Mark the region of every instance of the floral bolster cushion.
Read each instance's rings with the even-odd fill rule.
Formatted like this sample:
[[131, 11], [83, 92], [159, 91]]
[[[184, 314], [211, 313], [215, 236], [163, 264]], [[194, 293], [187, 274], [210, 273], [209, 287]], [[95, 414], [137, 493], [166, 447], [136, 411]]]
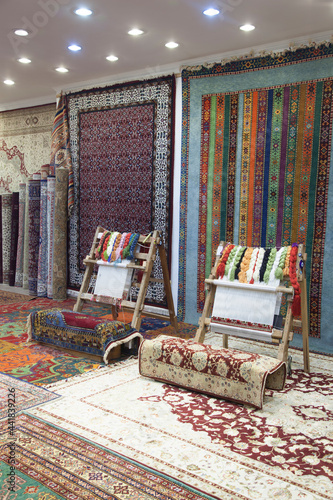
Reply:
[[233, 349], [227, 349], [177, 338], [160, 335], [156, 338], [143, 340], [139, 350], [139, 370], [141, 375], [213, 396], [245, 404], [249, 404], [262, 409], [265, 388], [276, 390], [283, 390], [286, 378], [286, 363], [271, 357], [241, 351]]

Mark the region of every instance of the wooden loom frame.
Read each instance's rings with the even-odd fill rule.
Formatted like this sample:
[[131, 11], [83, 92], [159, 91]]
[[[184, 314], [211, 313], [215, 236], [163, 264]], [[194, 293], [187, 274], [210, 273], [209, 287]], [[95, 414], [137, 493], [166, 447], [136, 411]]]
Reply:
[[[304, 372], [310, 373], [309, 353], [308, 316], [306, 278], [305, 268], [306, 256], [304, 245], [300, 244], [298, 248], [296, 267], [296, 272], [297, 278], [301, 291], [301, 320], [294, 319], [292, 311], [292, 303], [293, 289], [291, 286], [285, 287], [279, 286], [276, 291], [288, 294], [288, 307], [283, 330], [273, 329], [271, 342], [279, 345], [277, 358], [288, 363], [288, 353], [289, 343], [293, 337], [293, 326], [302, 327], [303, 353]], [[204, 339], [211, 322], [210, 318], [215, 298], [216, 287], [218, 286], [214, 282], [219, 261], [221, 256], [220, 251], [227, 244], [221, 240], [216, 253], [216, 259], [209, 278], [205, 280], [207, 291], [203, 312], [199, 320], [199, 327], [196, 332], [195, 341], [203, 343]], [[228, 334], [222, 333], [217, 333], [223, 335], [223, 347], [228, 348]], [[303, 269], [300, 264], [303, 261]]]
[[[165, 248], [158, 230], [154, 230], [149, 236], [140, 235], [137, 246], [144, 244], [149, 246], [148, 253], [141, 253], [135, 250], [134, 255], [134, 261], [131, 260], [128, 267], [137, 270], [142, 271], [142, 277], [136, 302], [122, 300], [120, 306], [123, 310], [133, 312], [131, 327], [139, 331], [143, 312], [147, 316], [162, 319], [168, 319], [167, 315], [157, 311], [158, 307], [155, 307], [156, 311], [151, 311], [144, 303], [148, 286], [150, 281], [159, 282], [163, 282], [166, 296], [170, 322], [177, 332], [178, 330], [178, 325], [175, 313], [170, 281]], [[105, 230], [102, 226], [98, 226], [96, 230], [94, 238], [89, 255], [83, 261], [86, 267], [81, 287], [73, 311], [77, 312], [81, 312], [84, 302], [92, 300], [93, 294], [88, 292], [90, 281], [97, 261], [95, 257], [95, 252], [99, 244], [100, 238]], [[157, 254], [157, 250], [159, 253], [163, 275], [163, 280], [150, 277]], [[112, 313], [115, 320], [118, 315], [116, 306], [111, 305]], [[143, 261], [142, 264], [136, 264], [135, 260]], [[103, 303], [103, 301], [98, 301], [97, 303]]]

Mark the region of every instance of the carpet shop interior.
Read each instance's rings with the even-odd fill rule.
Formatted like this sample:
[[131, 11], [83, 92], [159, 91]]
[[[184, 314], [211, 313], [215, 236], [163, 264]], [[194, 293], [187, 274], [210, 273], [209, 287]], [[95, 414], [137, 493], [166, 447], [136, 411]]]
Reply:
[[[317, 500], [333, 498], [333, 340], [332, 315], [333, 275], [330, 256], [333, 246], [333, 42], [333, 32], [318, 33], [281, 43], [272, 38], [269, 45], [235, 47], [148, 68], [143, 57], [139, 71], [80, 80], [72, 84], [61, 84], [58, 78], [50, 87], [53, 96], [15, 102], [0, 92], [0, 498], [11, 500], [163, 499], [168, 500], [296, 499]], [[54, 1], [11, 19], [7, 37], [13, 51], [24, 46], [26, 58], [37, 51], [39, 34], [45, 29], [66, 27], [66, 14], [75, 17], [74, 4]], [[230, 1], [215, 7], [235, 20], [242, 6]], [[102, 30], [102, 4], [97, 0], [90, 6]], [[29, 28], [25, 44], [12, 30], [23, 26]], [[175, 14], [175, 2], [167, 2], [167, 10]]]

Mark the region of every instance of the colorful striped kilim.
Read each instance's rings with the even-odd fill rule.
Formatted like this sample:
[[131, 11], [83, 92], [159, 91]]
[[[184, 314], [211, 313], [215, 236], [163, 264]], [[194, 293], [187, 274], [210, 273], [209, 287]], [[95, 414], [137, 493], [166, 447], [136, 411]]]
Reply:
[[[0, 492], [1, 498], [12, 498], [32, 500], [114, 500], [118, 499], [149, 500], [156, 498], [163, 500], [217, 500], [217, 496], [202, 492], [194, 486], [187, 484], [177, 477], [173, 477], [112, 450], [96, 444], [68, 431], [26, 414], [22, 414], [16, 418], [14, 445], [10, 448], [11, 443], [1, 442], [0, 449], [0, 474], [3, 480]], [[6, 421], [0, 423], [0, 437], [8, 436], [8, 425]], [[15, 476], [10, 476], [11, 453], [15, 448]], [[12, 496], [11, 491], [16, 492]]]
[[[329, 78], [321, 78], [309, 65], [304, 67], [305, 71], [297, 73], [296, 64], [289, 64], [296, 59], [295, 53], [281, 57], [280, 64], [284, 71], [275, 75], [269, 68], [254, 79], [254, 69], [266, 69], [268, 57], [249, 61], [246, 69], [243, 61], [235, 62], [226, 69], [216, 64], [210, 73], [212, 84], [205, 87], [213, 92], [198, 87], [205, 76], [210, 76], [207, 69], [183, 72], [184, 108], [187, 112], [183, 140], [190, 136], [189, 148], [183, 155], [182, 195], [181, 206], [186, 208], [181, 214], [180, 279], [179, 313], [184, 317], [186, 302], [201, 312], [205, 301], [205, 278], [210, 274], [218, 244], [222, 240], [244, 246], [259, 247], [280, 247], [295, 242], [304, 244], [307, 252], [307, 274], [309, 291], [310, 335], [320, 337], [322, 274], [323, 268], [331, 140], [333, 105], [333, 87], [332, 70]], [[193, 256], [190, 265], [194, 262], [197, 269], [196, 299], [192, 296], [187, 301], [186, 294], [192, 285], [186, 272], [188, 256]], [[195, 153], [191, 149], [191, 139], [195, 132], [201, 137], [200, 152], [197, 168], [191, 160]], [[198, 216], [197, 236], [193, 228], [195, 208]], [[315, 56], [310, 50], [301, 53], [298, 58]], [[201, 131], [193, 122], [201, 113]], [[321, 49], [321, 55], [327, 57], [330, 49]], [[194, 170], [198, 175], [199, 182], [192, 181]], [[242, 78], [242, 85], [233, 77], [233, 73]], [[197, 249], [197, 255], [191, 253], [190, 245]], [[198, 107], [200, 98], [201, 111], [194, 108], [194, 101]], [[215, 77], [220, 74], [220, 85]], [[198, 207], [190, 198], [195, 197]], [[192, 85], [194, 91], [188, 99]], [[224, 86], [224, 77], [229, 79]], [[191, 220], [186, 219], [191, 212]], [[190, 74], [194, 82], [190, 83]]]

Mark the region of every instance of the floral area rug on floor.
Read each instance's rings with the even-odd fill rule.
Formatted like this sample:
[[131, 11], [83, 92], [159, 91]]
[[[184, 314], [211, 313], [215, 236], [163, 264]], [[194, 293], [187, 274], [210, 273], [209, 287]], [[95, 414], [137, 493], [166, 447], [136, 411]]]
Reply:
[[[332, 425], [333, 409], [333, 374], [331, 357], [311, 354], [311, 374], [306, 374], [302, 368], [302, 352], [290, 348], [293, 359], [293, 370], [287, 381], [285, 389], [279, 392], [266, 391], [263, 409], [259, 410], [206, 396], [139, 376], [137, 360], [128, 360], [46, 387], [62, 397], [26, 411], [25, 415], [38, 419], [88, 440], [187, 484], [206, 494], [223, 500], [240, 499], [296, 499], [315, 500], [332, 498], [332, 463], [333, 441]], [[235, 339], [230, 347], [267, 353], [273, 355], [277, 353], [275, 347]], [[207, 342], [214, 344], [222, 340], [208, 334]], [[29, 451], [28, 441], [23, 438], [18, 444]]]
[[[27, 319], [30, 312], [54, 308], [72, 310], [76, 300], [71, 298], [64, 301], [58, 301], [42, 298], [38, 298], [25, 303], [18, 303], [2, 306], [0, 320], [0, 372], [39, 386], [43, 386], [104, 366], [104, 364], [84, 357], [80, 358], [52, 347], [36, 343], [27, 343]], [[172, 329], [169, 322], [152, 318], [143, 318], [140, 331], [145, 338], [151, 338], [163, 332], [170, 334]], [[97, 316], [112, 320], [109, 306], [85, 303], [82, 312], [93, 316]], [[194, 336], [196, 328], [191, 325], [181, 324], [178, 335], [187, 337], [189, 335]], [[120, 321], [122, 317], [120, 313]]]

